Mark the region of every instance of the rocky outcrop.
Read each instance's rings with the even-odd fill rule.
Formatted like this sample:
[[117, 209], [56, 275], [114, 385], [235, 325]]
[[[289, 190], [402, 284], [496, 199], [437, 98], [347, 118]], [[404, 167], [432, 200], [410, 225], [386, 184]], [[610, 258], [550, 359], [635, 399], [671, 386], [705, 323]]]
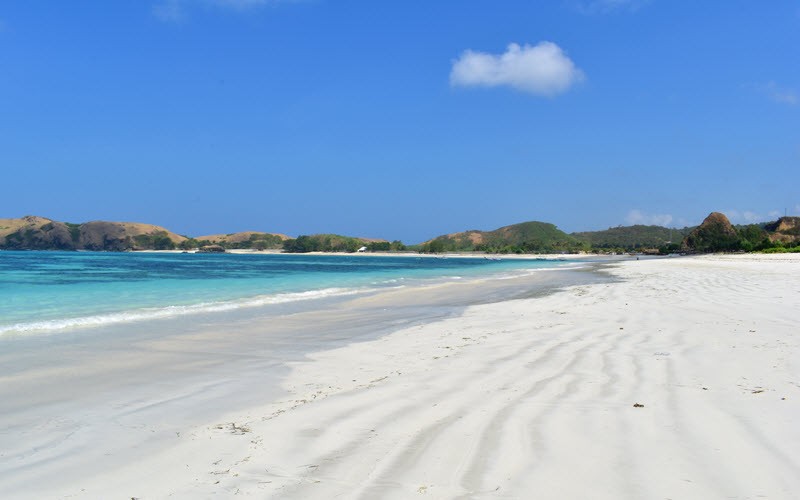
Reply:
[[162, 250], [174, 248], [187, 238], [173, 233], [162, 227], [148, 224], [98, 221], [92, 221], [80, 225], [79, 248], [89, 250], [121, 251], [130, 250], [142, 250], [153, 249]]
[[771, 241], [780, 241], [785, 243], [790, 242], [800, 241], [800, 217], [792, 216], [781, 217], [781, 218], [774, 222], [768, 224], [763, 228], [767, 231]]
[[78, 244], [77, 235], [73, 228], [64, 223], [41, 217], [33, 216], [26, 216], [19, 219], [0, 219], [0, 248], [11, 249], [37, 249], [60, 250], [75, 250]]
[[37, 216], [26, 216], [18, 219], [0, 219], [0, 248], [12, 250], [82, 250], [117, 251], [155, 249], [173, 249], [187, 238], [171, 232], [162, 227], [148, 224], [97, 221], [80, 224], [64, 223]]
[[696, 252], [711, 252], [734, 251], [740, 249], [740, 238], [736, 230], [724, 214], [717, 212], [713, 212], [696, 228], [689, 233], [682, 243], [682, 250]]

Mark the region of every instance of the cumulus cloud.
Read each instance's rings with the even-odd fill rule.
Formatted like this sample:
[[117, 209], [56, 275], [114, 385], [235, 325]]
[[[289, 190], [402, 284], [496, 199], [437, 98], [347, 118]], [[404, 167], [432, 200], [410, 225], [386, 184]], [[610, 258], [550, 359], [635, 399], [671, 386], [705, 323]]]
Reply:
[[733, 224], [751, 224], [771, 221], [775, 220], [783, 215], [784, 212], [776, 209], [770, 210], [766, 213], [749, 210], [744, 210], [730, 209], [723, 212]]
[[772, 81], [759, 87], [761, 91], [774, 101], [780, 103], [794, 106], [800, 103], [800, 97], [795, 90], [783, 87]]
[[673, 216], [669, 214], [648, 214], [637, 209], [633, 209], [626, 215], [626, 222], [631, 225], [647, 225], [668, 226], [673, 220]]
[[515, 43], [510, 43], [503, 54], [492, 54], [467, 50], [453, 63], [450, 75], [450, 83], [454, 86], [480, 86], [485, 87], [508, 86], [537, 95], [550, 97], [564, 92], [584, 78], [583, 73], [563, 51], [559, 46], [551, 42], [543, 41], [534, 46], [528, 45], [521, 46]]

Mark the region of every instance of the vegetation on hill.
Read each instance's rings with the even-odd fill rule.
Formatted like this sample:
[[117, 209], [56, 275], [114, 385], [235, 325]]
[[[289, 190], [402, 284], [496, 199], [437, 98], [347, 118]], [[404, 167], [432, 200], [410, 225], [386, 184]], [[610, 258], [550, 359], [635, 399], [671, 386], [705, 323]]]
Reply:
[[132, 237], [134, 244], [128, 248], [136, 250], [141, 249], [166, 250], [172, 250], [176, 248], [175, 242], [171, 239], [166, 231], [159, 231], [149, 234], [140, 234]]
[[736, 251], [792, 251], [800, 245], [800, 217], [785, 217], [773, 223], [753, 224], [733, 227], [723, 214], [713, 213], [697, 228], [673, 228], [639, 225], [612, 228], [602, 231], [573, 233], [569, 235], [557, 229], [554, 225], [541, 222], [529, 222], [508, 226], [489, 232], [474, 230], [437, 237], [418, 246], [418, 251], [434, 253], [466, 251], [482, 251], [490, 253], [552, 253], [585, 251], [599, 253], [641, 252], [666, 254], [678, 251], [703, 252]]
[[[233, 233], [229, 235], [224, 235], [211, 238], [207, 237], [194, 238], [190, 238], [179, 246], [185, 250], [212, 245], [217, 245], [225, 249], [237, 249], [270, 250], [281, 249], [286, 238], [281, 235], [269, 233], [250, 232], [248, 233]], [[235, 237], [242, 234], [245, 237]]]
[[800, 217], [785, 216], [776, 221], [760, 225], [761, 232], [760, 235], [762, 238], [759, 244], [754, 244], [752, 249], [770, 253], [780, 253], [789, 252], [800, 253]]
[[793, 242], [800, 240], [800, 217], [785, 216], [774, 222], [764, 224], [763, 227], [772, 241]]
[[784, 217], [775, 222], [767, 223], [733, 226], [724, 214], [714, 212], [705, 219], [702, 224], [693, 230], [687, 235], [682, 244], [682, 250], [687, 251], [706, 253], [710, 252], [751, 251], [782, 252], [787, 251], [800, 251], [800, 217]]
[[226, 249], [243, 249], [266, 250], [274, 250], [282, 248], [283, 241], [290, 239], [289, 237], [281, 234], [269, 233], [250, 231], [244, 232], [213, 235], [192, 238], [184, 245], [184, 249], [188, 249], [211, 245], [218, 245]]
[[302, 235], [295, 239], [291, 239], [283, 241], [283, 250], [288, 253], [329, 252], [355, 252], [362, 247], [366, 247], [370, 251], [382, 251], [405, 250], [405, 246], [399, 241], [390, 242], [370, 240], [333, 234], [318, 234], [316, 235]]
[[165, 228], [149, 224], [120, 222], [92, 221], [80, 225], [77, 249], [104, 251], [151, 250], [172, 250], [186, 238], [169, 231]]
[[740, 249], [740, 237], [736, 230], [724, 214], [717, 212], [713, 212], [697, 227], [690, 232], [683, 241], [682, 246], [684, 250], [700, 252], [709, 252], [734, 251]]
[[424, 243], [419, 248], [419, 252], [432, 253], [467, 251], [481, 251], [489, 253], [532, 253], [575, 252], [588, 250], [589, 246], [560, 230], [554, 224], [532, 221], [503, 227], [489, 232], [474, 230], [440, 236]]
[[647, 249], [659, 249], [661, 253], [668, 253], [676, 251], [680, 248], [680, 243], [692, 228], [675, 229], [658, 226], [635, 225], [616, 227], [601, 231], [571, 233], [574, 238], [587, 244], [596, 250], [621, 252], [639, 251]]
[[552, 224], [535, 221], [506, 226], [492, 231], [474, 230], [440, 236], [419, 245], [407, 247], [400, 241], [375, 240], [331, 234], [304, 235], [294, 239], [284, 235], [251, 231], [191, 238], [172, 233], [165, 228], [148, 224], [98, 221], [77, 224], [60, 222], [38, 216], [28, 216], [16, 219], [0, 219], [0, 250], [86, 250], [107, 251], [193, 249], [214, 245], [227, 249], [282, 250], [286, 252], [354, 252], [364, 246], [369, 251], [398, 251], [411, 250], [430, 253], [477, 251], [492, 253], [540, 253], [617, 252], [629, 251], [670, 253], [679, 249], [677, 242], [682, 239], [680, 250], [689, 252], [754, 251], [777, 252], [800, 251], [800, 217], [783, 217], [773, 222], [735, 226], [722, 213], [713, 213], [697, 228], [672, 229], [656, 226], [638, 225], [591, 232], [565, 233]]
[[40, 217], [32, 216], [27, 216], [20, 219], [0, 219], [0, 248], [11, 249], [36, 249], [59, 250], [71, 250], [75, 248], [72, 235], [69, 228], [66, 224]]
[[161, 227], [147, 224], [97, 221], [80, 224], [65, 223], [35, 216], [28, 216], [18, 219], [0, 219], [0, 249], [37, 250], [92, 250], [115, 251], [158, 249], [172, 249], [186, 239]]
[[391, 242], [381, 240], [379, 241], [370, 241], [365, 244], [367, 251], [372, 252], [393, 252], [398, 251], [400, 252], [405, 251], [409, 248], [399, 240], [395, 240]]

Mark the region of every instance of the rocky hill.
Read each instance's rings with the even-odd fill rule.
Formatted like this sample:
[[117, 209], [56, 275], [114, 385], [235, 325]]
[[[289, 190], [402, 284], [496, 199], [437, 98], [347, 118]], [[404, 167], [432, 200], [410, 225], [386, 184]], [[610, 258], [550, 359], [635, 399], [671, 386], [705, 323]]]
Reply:
[[120, 251], [129, 250], [162, 249], [172, 249], [188, 238], [175, 234], [162, 227], [149, 224], [118, 222], [94, 221], [79, 225], [79, 249]]
[[682, 251], [704, 252], [734, 251], [741, 249], [741, 238], [729, 220], [724, 214], [717, 212], [712, 212], [701, 224], [690, 232], [682, 242]]
[[790, 242], [796, 242], [800, 241], [800, 217], [792, 216], [787, 216], [779, 218], [777, 221], [766, 224], [763, 228], [766, 230], [771, 241]]
[[120, 222], [93, 221], [82, 224], [75, 224], [60, 222], [37, 216], [26, 216], [19, 219], [0, 219], [0, 248], [7, 249], [64, 250], [98, 250], [115, 251], [175, 248], [187, 239], [162, 227], [149, 224]]
[[18, 219], [0, 219], [0, 248], [13, 249], [42, 249], [71, 250], [77, 248], [80, 240], [78, 228], [72, 225], [37, 216], [26, 216]]
[[[439, 236], [409, 249], [432, 253], [468, 251], [481, 251], [493, 253], [535, 253], [624, 250], [629, 251], [646, 251], [653, 248], [663, 252], [676, 251], [679, 240], [681, 250], [693, 252], [736, 251], [792, 251], [800, 246], [800, 217], [783, 217], [773, 222], [734, 227], [723, 213], [711, 213], [698, 228], [673, 229], [657, 226], [637, 225], [590, 232], [566, 233], [549, 223], [533, 221], [506, 226], [490, 231], [472, 230]], [[139, 223], [96, 221], [76, 224], [35, 216], [27, 216], [16, 219], [0, 219], [0, 249], [15, 250], [87, 250], [108, 251], [186, 249], [215, 245], [228, 249], [282, 249], [288, 252], [328, 251], [352, 252], [364, 246], [370, 251], [393, 251], [406, 249], [402, 242], [352, 237], [333, 234], [321, 234], [292, 238], [282, 234], [251, 231], [186, 238], [157, 225]]]

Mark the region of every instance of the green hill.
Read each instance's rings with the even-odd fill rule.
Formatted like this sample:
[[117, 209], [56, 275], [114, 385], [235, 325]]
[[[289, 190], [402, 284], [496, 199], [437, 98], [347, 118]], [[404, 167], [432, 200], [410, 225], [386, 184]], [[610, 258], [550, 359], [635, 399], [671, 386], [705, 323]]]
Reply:
[[560, 230], [553, 224], [535, 221], [531, 221], [502, 227], [491, 231], [473, 230], [439, 236], [420, 245], [419, 251], [429, 253], [468, 251], [483, 251], [491, 253], [533, 253], [574, 252], [587, 249], [586, 246], [573, 237]]
[[[715, 213], [702, 224], [706, 227], [674, 229], [658, 226], [637, 225], [568, 234], [549, 223], [533, 221], [506, 226], [490, 231], [472, 230], [439, 236], [407, 249], [429, 253], [479, 251], [491, 253], [535, 253], [645, 251], [656, 249], [662, 253], [681, 250], [697, 252], [718, 251], [800, 251], [800, 217], [786, 216], [772, 222], [732, 226], [724, 215]], [[28, 216], [15, 219], [0, 219], [0, 250], [85, 250], [106, 251], [190, 249], [213, 244], [229, 249], [282, 249], [291, 253], [314, 252], [354, 252], [363, 247], [375, 252], [407, 250], [402, 242], [353, 237], [331, 234], [306, 235], [293, 239], [281, 234], [250, 231], [188, 238], [169, 231], [163, 227], [141, 223], [95, 221], [79, 224], [65, 223], [42, 217]]]
[[635, 225], [631, 226], [621, 226], [600, 231], [576, 232], [571, 234], [576, 239], [589, 245], [593, 248], [602, 250], [619, 249], [631, 251], [647, 248], [661, 248], [669, 246], [679, 247], [680, 243], [691, 230], [691, 228], [675, 229], [658, 226]]
[[226, 249], [253, 249], [257, 250], [280, 249], [284, 241], [291, 239], [290, 237], [282, 234], [251, 231], [234, 233], [207, 235], [194, 238], [192, 242], [195, 247], [210, 245], [218, 245]]
[[288, 239], [283, 242], [283, 251], [289, 253], [326, 252], [356, 252], [359, 248], [364, 247], [371, 251], [379, 251], [402, 250], [406, 248], [398, 240], [391, 243], [385, 240], [351, 237], [334, 234], [317, 234], [315, 235], [302, 235], [295, 239]]

